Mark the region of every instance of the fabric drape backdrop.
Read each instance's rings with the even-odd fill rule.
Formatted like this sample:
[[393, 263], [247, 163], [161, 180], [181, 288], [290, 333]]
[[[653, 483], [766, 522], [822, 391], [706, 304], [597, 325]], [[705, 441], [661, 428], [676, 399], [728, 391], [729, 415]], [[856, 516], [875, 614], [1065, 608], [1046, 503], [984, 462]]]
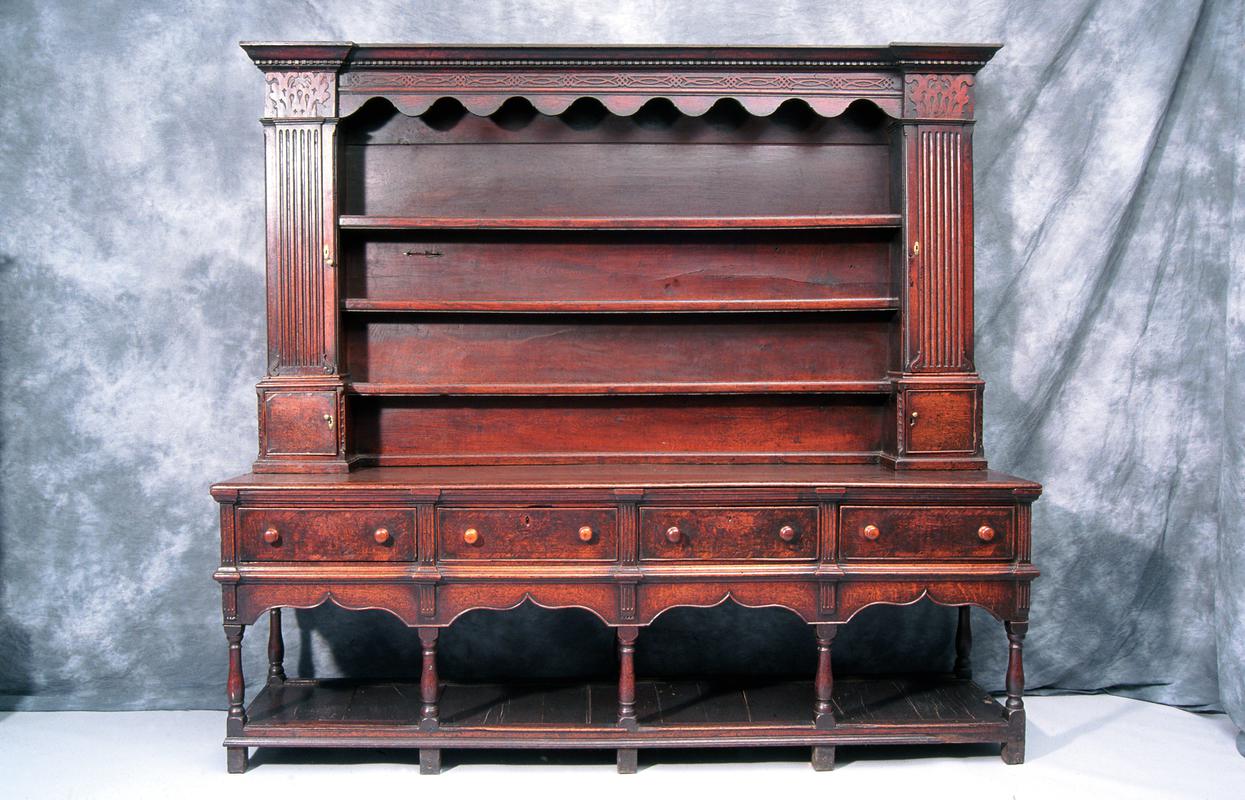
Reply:
[[[1046, 484], [1034, 514], [1034, 559], [1045, 574], [1035, 586], [1025, 669], [1033, 689], [1113, 692], [1245, 718], [1245, 201], [1242, 197], [1245, 11], [1241, 2], [926, 0], [886, 3], [764, 2], [449, 2], [78, 3], [25, 1], [0, 9], [4, 101], [0, 106], [0, 297], [3, 484], [0, 523], [0, 704], [16, 709], [222, 708], [225, 650], [212, 571], [218, 559], [217, 518], [207, 484], [245, 471], [255, 453], [254, 385], [263, 372], [262, 78], [235, 44], [241, 39], [494, 42], [847, 44], [898, 41], [999, 41], [1007, 45], [980, 75], [975, 138], [977, 363], [986, 381], [986, 444], [991, 466]], [[608, 632], [585, 614], [524, 609], [468, 615], [444, 637], [445, 672], [466, 676], [526, 668], [534, 674], [611, 673], [614, 653]], [[725, 608], [673, 612], [640, 638], [641, 670], [801, 671], [812, 668], [812, 634], [786, 613]], [[313, 673], [414, 671], [419, 649], [406, 629], [387, 616], [320, 608], [287, 621], [290, 666]], [[846, 628], [835, 650], [841, 669], [943, 663], [949, 656], [953, 611], [927, 606], [869, 610]], [[986, 685], [1001, 685], [1005, 646], [998, 624], [976, 614], [977, 671]], [[261, 675], [263, 624], [246, 640], [249, 675]]]

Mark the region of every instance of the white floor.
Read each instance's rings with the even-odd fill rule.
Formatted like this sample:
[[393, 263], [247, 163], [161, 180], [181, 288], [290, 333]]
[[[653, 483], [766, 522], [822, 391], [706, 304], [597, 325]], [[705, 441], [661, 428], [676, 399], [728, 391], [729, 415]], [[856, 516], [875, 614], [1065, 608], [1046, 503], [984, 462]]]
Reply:
[[1029, 723], [1026, 765], [1006, 767], [990, 747], [839, 748], [839, 765], [833, 773], [813, 773], [804, 750], [694, 751], [642, 751], [639, 775], [615, 775], [611, 752], [446, 751], [444, 772], [438, 776], [419, 776], [416, 753], [271, 750], [252, 751], [252, 768], [245, 776], [227, 775], [221, 740], [224, 724], [223, 712], [21, 712], [0, 716], [0, 797], [5, 798], [293, 798], [399, 798], [434, 791], [517, 800], [528, 797], [644, 798], [644, 792], [690, 800], [742, 796], [770, 800], [776, 791], [784, 797], [893, 798], [1082, 798], [1245, 798], [1245, 759], [1235, 749], [1235, 728], [1223, 715], [1197, 715], [1158, 705], [1108, 696], [1026, 697]]

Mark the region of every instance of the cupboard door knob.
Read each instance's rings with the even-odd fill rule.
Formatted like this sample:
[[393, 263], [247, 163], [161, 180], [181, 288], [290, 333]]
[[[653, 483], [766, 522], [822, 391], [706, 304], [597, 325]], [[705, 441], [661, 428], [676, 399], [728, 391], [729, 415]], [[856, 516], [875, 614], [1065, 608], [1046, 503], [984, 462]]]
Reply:
[[978, 538], [984, 542], [992, 541], [995, 537], [995, 530], [991, 527], [987, 525], [982, 525], [977, 532]]
[[667, 541], [673, 544], [676, 544], [682, 541], [682, 534], [677, 526], [670, 526], [665, 532], [665, 537]]
[[468, 528], [463, 535], [464, 542], [470, 545], [473, 545], [477, 543], [479, 539], [479, 532], [474, 528]]
[[578, 537], [581, 541], [586, 543], [592, 541], [594, 535], [593, 530], [590, 526], [581, 526], [578, 531]]
[[788, 525], [785, 525], [780, 528], [778, 535], [781, 540], [789, 543], [795, 541], [798, 535], [794, 528]]
[[374, 538], [377, 543], [383, 545], [388, 543], [391, 539], [389, 531], [383, 527], [375, 529]]
[[270, 527], [265, 530], [262, 536], [263, 540], [268, 544], [275, 545], [280, 542], [280, 532], [274, 527]]
[[867, 539], [872, 541], [878, 539], [880, 535], [880, 530], [876, 525], [870, 524], [863, 527], [862, 535]]

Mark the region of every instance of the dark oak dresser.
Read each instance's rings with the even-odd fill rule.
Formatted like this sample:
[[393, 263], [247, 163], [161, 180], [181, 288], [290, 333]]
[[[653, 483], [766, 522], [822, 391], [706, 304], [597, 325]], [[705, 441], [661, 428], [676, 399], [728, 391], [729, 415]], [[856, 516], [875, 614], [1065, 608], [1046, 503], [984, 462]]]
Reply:
[[[999, 743], [1006, 763], [1024, 760], [1023, 651], [1031, 595], [1030, 510], [1040, 485], [987, 470], [982, 441], [983, 384], [973, 365], [972, 136], [975, 76], [997, 46], [896, 44], [880, 47], [473, 47], [334, 43], [244, 43], [267, 83], [262, 123], [266, 147], [268, 374], [258, 385], [259, 455], [251, 473], [213, 486], [220, 509], [223, 612], [228, 651], [227, 768], [244, 772], [251, 746], [418, 748], [422, 772], [438, 772], [443, 748], [604, 748], [616, 750], [619, 771], [635, 771], [639, 748], [808, 745], [815, 769], [831, 769], [837, 744]], [[438, 633], [471, 609], [509, 609], [524, 603], [589, 611], [617, 633], [618, 681], [544, 687], [444, 683], [437, 674]], [[634, 670], [645, 627], [673, 607], [727, 603], [787, 609], [808, 624], [817, 669], [804, 680], [745, 685], [666, 680]], [[423, 649], [419, 682], [315, 681], [285, 676], [280, 611], [328, 603], [354, 610], [384, 609], [415, 630]], [[835, 676], [831, 651], [838, 628], [867, 606], [928, 600], [959, 610], [947, 661], [917, 675]], [[1007, 628], [1006, 696], [997, 701], [971, 680], [969, 606], [980, 606]], [[241, 654], [244, 629], [269, 616], [268, 668], [247, 706]]]

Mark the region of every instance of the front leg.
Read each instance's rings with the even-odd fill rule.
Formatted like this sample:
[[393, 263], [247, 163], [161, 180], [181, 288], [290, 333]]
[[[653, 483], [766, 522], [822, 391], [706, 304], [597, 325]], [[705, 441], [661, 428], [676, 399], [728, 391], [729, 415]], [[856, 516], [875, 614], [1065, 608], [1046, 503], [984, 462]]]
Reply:
[[1023, 642], [1028, 629], [1028, 621], [1007, 621], [1005, 627], [1009, 644], [1009, 656], [1006, 677], [1006, 691], [1005, 716], [1008, 722], [1007, 740], [1003, 745], [1001, 751], [1002, 760], [1008, 764], [1023, 764], [1025, 753], [1025, 712], [1022, 698], [1025, 680], [1023, 666]]
[[[638, 727], [635, 703], [636, 692], [634, 663], [635, 643], [638, 637], [638, 626], [622, 626], [617, 629], [619, 664], [620, 668], [618, 687], [618, 725], [627, 731], [635, 731]], [[618, 774], [635, 774], [638, 769], [638, 751], [634, 748], [621, 748], [616, 751], [616, 763]]]
[[[833, 681], [832, 644], [838, 630], [838, 624], [823, 623], [814, 625], [817, 648], [817, 668], [814, 684], [815, 695], [814, 710], [814, 724], [817, 730], [832, 730], [836, 725], [833, 704]], [[835, 747], [831, 745], [817, 745], [812, 748], [812, 765], [815, 771], [828, 771], [834, 769]]]
[[[242, 667], [241, 647], [245, 626], [238, 624], [225, 624], [224, 628], [228, 643], [228, 664], [227, 693], [229, 705], [227, 719], [227, 736], [241, 736], [246, 722], [246, 715], [244, 703], [245, 685]], [[229, 773], [238, 774], [245, 772], [248, 766], [248, 747], [228, 747], [227, 752], [227, 768]]]
[[[421, 694], [421, 706], [419, 727], [421, 731], [431, 732], [439, 729], [439, 693], [440, 689], [436, 658], [436, 653], [439, 628], [433, 627], [420, 627], [417, 632], [422, 645]], [[422, 748], [419, 752], [421, 774], [439, 774], [441, 767], [441, 752], [439, 748]]]

